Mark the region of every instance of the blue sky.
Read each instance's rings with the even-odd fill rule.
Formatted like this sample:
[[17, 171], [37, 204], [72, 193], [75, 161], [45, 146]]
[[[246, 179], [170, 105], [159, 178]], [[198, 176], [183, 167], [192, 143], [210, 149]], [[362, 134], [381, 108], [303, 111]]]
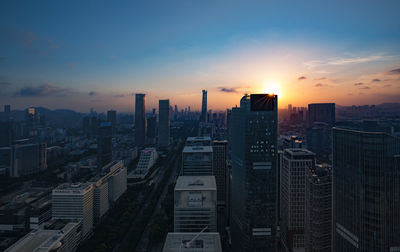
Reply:
[[400, 74], [389, 72], [400, 68], [400, 1], [185, 1], [1, 1], [0, 9], [0, 96], [3, 103], [9, 103], [15, 108], [23, 108], [27, 106], [45, 106], [51, 108], [70, 108], [86, 112], [92, 107], [101, 112], [111, 108], [131, 113], [134, 102], [131, 93], [146, 92], [148, 109], [156, 106], [158, 99], [170, 98], [173, 104], [198, 108], [201, 102], [201, 89], [208, 88], [210, 108], [222, 109], [235, 105], [243, 93], [261, 91], [269, 86], [278, 86], [281, 97], [281, 107], [289, 103], [300, 105], [318, 101], [336, 102], [343, 105], [386, 102], [396, 101], [400, 94]]

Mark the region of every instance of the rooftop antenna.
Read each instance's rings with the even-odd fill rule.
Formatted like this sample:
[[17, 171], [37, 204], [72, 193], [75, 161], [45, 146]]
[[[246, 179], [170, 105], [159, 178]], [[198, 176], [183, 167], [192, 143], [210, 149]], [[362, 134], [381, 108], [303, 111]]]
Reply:
[[208, 227], [209, 226], [205, 226], [202, 230], [189, 241], [187, 242], [182, 242], [181, 247], [182, 248], [190, 248], [191, 243], [203, 233]]

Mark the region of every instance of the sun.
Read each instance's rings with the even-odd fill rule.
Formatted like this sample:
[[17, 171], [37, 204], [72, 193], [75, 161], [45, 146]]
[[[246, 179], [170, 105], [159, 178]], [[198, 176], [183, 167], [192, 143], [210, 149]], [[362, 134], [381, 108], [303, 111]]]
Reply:
[[265, 93], [270, 94], [274, 94], [281, 98], [282, 96], [282, 92], [281, 85], [279, 83], [275, 82], [266, 82], [262, 87], [262, 92]]

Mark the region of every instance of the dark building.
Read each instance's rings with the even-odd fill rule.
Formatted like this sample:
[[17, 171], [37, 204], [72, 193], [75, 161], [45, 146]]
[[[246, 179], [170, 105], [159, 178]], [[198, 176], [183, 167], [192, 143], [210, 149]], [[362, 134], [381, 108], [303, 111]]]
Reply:
[[227, 218], [228, 214], [228, 200], [227, 202], [228, 196], [228, 179], [229, 174], [227, 168], [227, 141], [214, 141], [212, 146], [213, 150], [213, 174], [215, 177], [217, 189], [217, 210], [218, 218], [217, 216], [218, 223], [217, 228], [218, 226], [218, 231], [222, 236], [225, 231], [225, 227], [227, 226], [228, 222]]
[[158, 146], [161, 147], [166, 147], [169, 145], [170, 135], [170, 110], [169, 112], [170, 105], [169, 100], [159, 100], [159, 119], [158, 140]]
[[307, 147], [310, 151], [314, 152], [320, 160], [321, 159], [328, 160], [332, 152], [332, 126], [326, 123], [320, 122], [314, 122], [310, 127], [306, 129]]
[[82, 129], [84, 133], [88, 136], [90, 135], [91, 128], [90, 125], [90, 117], [88, 116], [84, 116], [82, 120]]
[[240, 107], [232, 108], [231, 121], [232, 133], [231, 137], [232, 143], [232, 166], [231, 225], [232, 251], [276, 251], [277, 205], [277, 164], [278, 152], [277, 148], [278, 118], [277, 96], [265, 94], [244, 95], [240, 102]]
[[157, 134], [157, 117], [152, 115], [146, 119], [147, 121], [147, 127], [146, 134], [147, 138], [151, 139], [155, 139]]
[[10, 177], [18, 177], [37, 173], [46, 169], [47, 169], [47, 163], [46, 150], [47, 146], [45, 142], [40, 144], [18, 144], [12, 145], [11, 152]]
[[207, 92], [206, 90], [202, 90], [202, 105], [200, 118], [200, 122], [207, 122]]
[[400, 247], [400, 194], [400, 139], [385, 133], [375, 133], [343, 129], [333, 128], [333, 224], [333, 251], [397, 251]]
[[108, 111], [107, 112], [107, 122], [110, 122], [113, 128], [116, 126], [117, 120], [117, 112], [114, 110], [110, 110]]
[[93, 137], [97, 136], [98, 127], [100, 122], [98, 118], [94, 116], [90, 118], [90, 136]]
[[138, 146], [144, 146], [145, 144], [145, 139], [146, 135], [145, 134], [146, 128], [145, 107], [145, 94], [136, 94], [135, 99], [135, 144]]
[[9, 147], [12, 141], [12, 131], [13, 125], [11, 121], [0, 121], [0, 147]]
[[331, 126], [334, 126], [336, 121], [335, 110], [335, 103], [315, 103], [311, 104], [308, 104], [308, 125], [310, 126], [315, 122], [321, 122], [326, 123]]
[[305, 188], [306, 188], [305, 199], [305, 226], [304, 230], [305, 234], [305, 245], [306, 251], [313, 252], [331, 252], [331, 240], [332, 218], [332, 176], [331, 167], [327, 165], [317, 165], [312, 169], [308, 169], [307, 174]]
[[97, 161], [98, 169], [100, 170], [106, 165], [112, 161], [112, 126], [110, 122], [103, 122], [98, 129], [97, 146], [98, 144], [97, 157]]

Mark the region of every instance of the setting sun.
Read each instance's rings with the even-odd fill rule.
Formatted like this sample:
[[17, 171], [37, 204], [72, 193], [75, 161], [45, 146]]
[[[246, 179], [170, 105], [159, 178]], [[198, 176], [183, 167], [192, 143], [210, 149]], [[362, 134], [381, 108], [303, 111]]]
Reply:
[[261, 92], [270, 94], [274, 94], [278, 95], [279, 98], [282, 98], [282, 92], [281, 85], [276, 82], [268, 82], [262, 86], [262, 88]]

